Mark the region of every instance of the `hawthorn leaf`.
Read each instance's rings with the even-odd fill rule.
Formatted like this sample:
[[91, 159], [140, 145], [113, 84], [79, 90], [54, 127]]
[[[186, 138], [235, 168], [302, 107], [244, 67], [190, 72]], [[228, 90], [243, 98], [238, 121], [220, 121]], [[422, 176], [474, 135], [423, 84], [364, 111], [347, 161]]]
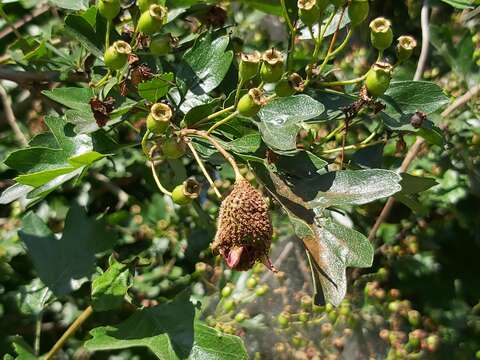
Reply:
[[0, 204], [7, 204], [12, 202], [22, 197], [27, 195], [28, 193], [34, 189], [34, 187], [18, 183], [16, 183], [9, 187], [0, 194]]
[[321, 175], [317, 175], [292, 181], [293, 185], [292, 189], [306, 204], [308, 208], [327, 208], [332, 206], [355, 205], [360, 205], [393, 195], [401, 190], [401, 176], [394, 171], [378, 169], [368, 169], [366, 170], [349, 170], [333, 172]]
[[118, 325], [98, 327], [90, 331], [91, 338], [85, 343], [85, 347], [90, 351], [114, 350], [135, 347], [146, 347], [159, 359], [166, 360], [189, 359], [211, 359], [234, 360], [249, 359], [241, 339], [231, 335], [225, 335], [195, 319], [195, 309], [193, 305], [188, 299], [188, 294], [182, 293], [171, 302], [166, 303], [153, 307], [137, 310], [126, 320]]
[[113, 235], [106, 229], [102, 221], [98, 221], [88, 218], [85, 211], [81, 208], [75, 205], [70, 208], [66, 218], [64, 230], [62, 235], [59, 239], [53, 234], [44, 222], [33, 212], [29, 212], [22, 218], [22, 226], [19, 232], [20, 239], [24, 242], [31, 257], [38, 276], [47, 287], [57, 296], [63, 296], [79, 288], [86, 278], [90, 277], [95, 270], [95, 254], [109, 249], [114, 241]]
[[71, 109], [78, 110], [84, 112], [91, 112], [91, 108], [89, 102], [94, 96], [94, 92], [92, 88], [70, 87], [60, 87], [52, 90], [46, 90], [42, 91], [42, 94], [55, 101]]
[[288, 97], [274, 99], [261, 109], [258, 115], [260, 122], [257, 123], [264, 142], [274, 151], [292, 151], [296, 149], [296, 138], [301, 126], [302, 122], [319, 117], [325, 110], [324, 105], [307, 95], [296, 95]]
[[41, 313], [44, 309], [47, 303], [53, 296], [53, 295], [50, 289], [42, 283], [40, 279], [34, 278], [29, 284], [21, 286], [16, 294], [16, 301], [20, 310], [23, 314], [30, 315], [37, 315]]
[[49, 0], [50, 3], [61, 8], [72, 10], [86, 10], [88, 7], [89, 1], [87, 0]]
[[[433, 113], [445, 106], [449, 101], [448, 97], [444, 94], [441, 88], [437, 85], [431, 82], [419, 81], [400, 81], [392, 83], [386, 93], [382, 97], [382, 101], [386, 103], [386, 108], [381, 115], [386, 126], [393, 130], [399, 130], [418, 131], [410, 125], [410, 117], [417, 111], [425, 112], [428, 115]], [[432, 123], [425, 124], [431, 127]]]
[[212, 33], [208, 34], [198, 39], [193, 47], [186, 52], [183, 58], [195, 75], [195, 87], [200, 87], [204, 93], [208, 93], [218, 87], [226, 75], [229, 69], [233, 59], [233, 51], [230, 50], [226, 51], [230, 41], [228, 36], [222, 36], [212, 40]]
[[227, 149], [239, 154], [254, 153], [259, 149], [262, 143], [261, 136], [257, 133], [252, 133], [238, 138], [225, 144], [225, 146]]
[[111, 257], [109, 262], [110, 264], [108, 269], [92, 280], [92, 306], [95, 311], [107, 311], [120, 307], [124, 301], [127, 292], [131, 285], [131, 275], [129, 267], [125, 264], [119, 262], [112, 257]]
[[145, 99], [153, 103], [165, 96], [168, 92], [171, 86], [174, 79], [173, 73], [166, 73], [158, 76], [150, 80], [143, 82], [138, 85], [138, 91], [140, 96]]
[[217, 98], [210, 101], [208, 103], [199, 105], [192, 108], [185, 114], [183, 121], [185, 125], [190, 126], [203, 119], [215, 112], [215, 110], [219, 107], [221, 103], [221, 99]]

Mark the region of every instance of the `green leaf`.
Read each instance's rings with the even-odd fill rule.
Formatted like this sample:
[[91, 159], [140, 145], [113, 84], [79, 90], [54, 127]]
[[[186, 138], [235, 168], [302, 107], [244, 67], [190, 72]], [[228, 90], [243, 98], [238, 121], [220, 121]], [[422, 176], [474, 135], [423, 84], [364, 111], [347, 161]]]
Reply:
[[192, 108], [186, 113], [183, 121], [185, 125], [190, 126], [203, 119], [215, 112], [215, 110], [219, 107], [221, 103], [221, 99], [215, 99], [205, 104], [200, 105]]
[[25, 244], [34, 264], [36, 270], [39, 277], [56, 296], [63, 296], [78, 288], [85, 278], [90, 277], [95, 269], [95, 254], [109, 248], [113, 243], [113, 237], [105, 228], [102, 222], [87, 218], [85, 211], [76, 205], [71, 207], [66, 219], [63, 235], [58, 239], [41, 219], [32, 212], [27, 213], [22, 220], [22, 227], [19, 232], [19, 236]]
[[438, 184], [434, 178], [422, 177], [414, 176], [407, 173], [401, 173], [402, 179], [400, 183], [402, 188], [401, 193], [410, 194], [416, 194], [427, 190]]
[[255, 153], [260, 147], [262, 142], [261, 137], [258, 133], [253, 133], [238, 138], [225, 144], [225, 148], [239, 154]]
[[38, 358], [34, 355], [34, 351], [23, 338], [19, 336], [15, 336], [12, 341], [12, 344], [14, 349], [18, 356], [14, 359], [16, 360], [38, 360]]
[[105, 311], [114, 309], [120, 307], [124, 301], [127, 292], [131, 285], [131, 277], [130, 270], [126, 264], [123, 264], [110, 257], [110, 265], [108, 269], [93, 280], [92, 285], [92, 305], [95, 311]]
[[392, 171], [379, 169], [369, 169], [365, 170], [350, 170], [333, 172], [292, 181], [294, 193], [301, 197], [309, 209], [318, 208], [324, 209], [332, 206], [355, 205], [360, 205], [393, 195], [401, 190], [400, 182], [402, 178], [397, 173]]
[[296, 138], [302, 122], [319, 117], [324, 112], [325, 106], [307, 95], [297, 95], [288, 97], [274, 99], [261, 109], [258, 115], [260, 119], [258, 126], [264, 141], [272, 150], [291, 151], [296, 149]]
[[81, 43], [86, 49], [97, 57], [103, 59], [103, 39], [101, 34], [97, 34], [95, 30], [89, 22], [83, 17], [79, 15], [68, 15], [65, 19], [65, 33], [70, 37], [75, 40]]
[[410, 124], [410, 118], [417, 110], [427, 114], [432, 114], [447, 104], [449, 100], [440, 87], [434, 83], [422, 81], [401, 81], [399, 82], [393, 82], [390, 87], [382, 98], [386, 104], [386, 108], [381, 114], [386, 126], [395, 130], [404, 130], [417, 131]]
[[199, 92], [194, 88], [200, 88], [204, 93], [208, 93], [218, 87], [227, 74], [233, 59], [233, 50], [226, 51], [229, 43], [229, 36], [222, 36], [216, 39], [212, 40], [212, 33], [208, 34], [198, 39], [193, 47], [186, 52], [183, 58], [188, 65], [195, 76], [193, 80], [193, 86], [190, 87], [195, 94]]
[[[91, 136], [84, 134], [75, 134], [72, 129], [73, 125], [60, 118], [47, 116], [44, 120], [51, 132], [37, 136], [29, 143], [33, 146], [15, 151], [9, 154], [5, 161], [5, 164], [21, 173], [15, 180], [19, 183], [37, 188], [49, 184], [47, 189], [52, 189], [69, 180], [88, 166], [105, 156], [99, 152], [93, 151], [94, 143]], [[11, 189], [5, 196], [2, 195], [1, 201], [11, 199], [14, 194]], [[14, 188], [19, 195], [25, 192], [27, 188]], [[43, 193], [46, 189], [41, 190]]]
[[16, 295], [16, 300], [20, 310], [23, 314], [30, 315], [37, 315], [42, 313], [47, 303], [52, 297], [52, 293], [49, 288], [44, 285], [38, 278], [34, 278], [31, 283], [20, 287]]
[[151, 102], [155, 102], [166, 95], [172, 84], [174, 77], [173, 73], [165, 73], [145, 82], [139, 84], [138, 89], [139, 95], [143, 98]]
[[194, 321], [195, 309], [185, 292], [171, 302], [148, 308], [138, 310], [125, 321], [115, 326], [106, 326], [93, 329], [90, 333], [92, 338], [85, 343], [85, 347], [90, 351], [113, 350], [135, 347], [147, 347], [158, 358], [164, 360], [191, 359], [211, 359], [234, 360], [249, 359], [241, 339], [235, 336], [221, 334], [217, 330], [210, 328], [198, 321]]
[[17, 183], [9, 187], [1, 193], [0, 198], [0, 204], [7, 204], [12, 202], [28, 194], [28, 193], [34, 189], [32, 186], [25, 185]]
[[339, 224], [329, 219], [323, 218], [317, 221], [318, 225], [315, 229], [319, 245], [317, 249], [318, 254], [310, 254], [316, 259], [321, 259], [323, 266], [319, 265], [321, 269], [317, 274], [321, 283], [324, 297], [334, 305], [338, 306], [345, 296], [347, 288], [346, 268], [351, 267], [358, 267], [363, 268], [372, 266], [374, 251], [373, 247], [367, 238], [363, 234]]
[[49, 2], [58, 7], [71, 10], [86, 10], [88, 7], [89, 1], [87, 0], [49, 0]]
[[89, 102], [94, 97], [94, 93], [91, 88], [69, 87], [60, 87], [52, 90], [46, 90], [42, 91], [42, 94], [55, 101], [71, 109], [78, 110], [84, 112], [91, 112], [91, 108]]
[[475, 3], [474, 0], [440, 0], [458, 9], [464, 9], [471, 8], [473, 7]]
[[[301, 238], [311, 258], [314, 279], [318, 279], [323, 291], [324, 300], [338, 306], [345, 295], [347, 283], [346, 278], [346, 268], [351, 266], [362, 267], [370, 267], [373, 257], [373, 249], [368, 240], [361, 234], [352, 229], [343, 226], [334, 222], [328, 218], [323, 217], [322, 206], [318, 208], [313, 208], [298, 194], [299, 190], [305, 192], [305, 187], [291, 185], [292, 177], [283, 177], [265, 166], [257, 163], [252, 163], [251, 165], [257, 177], [271, 194], [282, 206], [287, 213], [294, 227], [296, 235]], [[331, 195], [331, 203], [344, 202], [342, 197], [338, 200], [332, 200], [336, 197]], [[340, 181], [341, 187], [349, 185], [344, 181]], [[348, 195], [349, 188], [342, 190]], [[360, 198], [355, 196], [351, 199], [356, 201]], [[367, 188], [370, 188], [371, 184], [367, 181]], [[371, 182], [374, 178], [366, 177]], [[317, 289], [318, 295], [320, 295], [320, 289]], [[378, 192], [373, 196], [379, 196]], [[398, 175], [397, 183], [400, 180]]]

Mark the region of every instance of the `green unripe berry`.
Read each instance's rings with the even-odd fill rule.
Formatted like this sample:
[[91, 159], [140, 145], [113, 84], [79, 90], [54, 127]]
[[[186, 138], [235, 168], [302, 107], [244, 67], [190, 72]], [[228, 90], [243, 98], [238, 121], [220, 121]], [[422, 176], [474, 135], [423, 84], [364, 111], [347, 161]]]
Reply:
[[262, 105], [264, 105], [265, 101], [263, 93], [260, 89], [254, 88], [249, 90], [249, 92], [241, 97], [237, 105], [237, 109], [241, 115], [251, 117], [258, 113]]
[[260, 73], [262, 80], [266, 83], [274, 83], [280, 80], [283, 74], [283, 68], [284, 62], [282, 53], [274, 49], [267, 50], [262, 56], [263, 62], [261, 68]]
[[121, 8], [121, 5], [120, 0], [99, 0], [97, 6], [98, 11], [102, 17], [106, 18], [107, 20], [111, 20], [115, 18], [120, 12]]
[[284, 78], [277, 83], [275, 88], [275, 92], [278, 97], [285, 97], [293, 95], [298, 92], [302, 92], [304, 89], [304, 82], [301, 76], [296, 73], [290, 74], [288, 78]]
[[304, 340], [301, 334], [297, 334], [293, 336], [292, 340], [292, 344], [297, 348], [301, 347], [304, 343]]
[[331, 312], [335, 310], [334, 306], [330, 303], [327, 303], [325, 306], [325, 311], [327, 312]]
[[131, 48], [129, 44], [122, 40], [114, 42], [105, 52], [104, 55], [104, 62], [106, 66], [111, 70], [118, 70], [127, 64], [128, 60], [128, 55], [131, 54]]
[[246, 319], [247, 319], [248, 316], [247, 315], [244, 311], [240, 311], [242, 312], [237, 313], [234, 318], [234, 319], [237, 323], [241, 323]]
[[195, 199], [199, 197], [199, 191], [200, 187], [197, 181], [191, 178], [189, 178], [181, 184], [175, 187], [172, 193], [172, 199], [176, 204], [181, 205], [186, 205], [191, 203]]
[[388, 48], [392, 45], [393, 39], [393, 32], [391, 26], [391, 22], [383, 17], [375, 18], [370, 24], [371, 36], [371, 41], [373, 46], [378, 50], [382, 51]]
[[195, 273], [198, 275], [202, 275], [206, 273], [208, 266], [206, 263], [202, 262], [199, 262], [195, 264]]
[[164, 156], [167, 159], [175, 160], [181, 157], [185, 154], [185, 151], [181, 143], [178, 142], [177, 139], [173, 138], [169, 138], [165, 140], [161, 146], [161, 149]]
[[153, 4], [148, 9], [148, 10], [143, 12], [139, 19], [137, 27], [138, 31], [144, 34], [149, 35], [159, 32], [165, 21], [167, 16], [167, 10], [164, 6]]
[[278, 315], [277, 320], [278, 323], [281, 328], [286, 328], [289, 326], [290, 320], [290, 315], [289, 313], [284, 311], [285, 312], [280, 313], [280, 315]]
[[297, 4], [299, 11], [299, 16], [303, 23], [308, 26], [311, 26], [319, 21], [321, 15], [327, 4], [327, 0], [298, 0]]
[[167, 105], [162, 103], [157, 103], [152, 105], [151, 109], [146, 121], [148, 130], [157, 135], [165, 133], [165, 132], [168, 127], [170, 123], [170, 119], [172, 118], [172, 112], [171, 108]]
[[390, 64], [382, 62], [378, 62], [374, 64], [367, 74], [365, 82], [366, 87], [369, 95], [374, 97], [378, 97], [384, 94], [389, 87], [392, 76], [393, 68]]
[[400, 62], [402, 62], [410, 58], [412, 54], [414, 49], [416, 48], [417, 44], [416, 40], [413, 37], [409, 36], [401, 36], [398, 38], [397, 51], [397, 57]]
[[351, 23], [353, 27], [360, 25], [361, 23], [365, 21], [368, 16], [369, 12], [369, 4], [368, 0], [351, 0], [350, 4], [348, 8], [348, 13]]
[[476, 357], [476, 359], [480, 359], [480, 350], [478, 350], [475, 355]]
[[141, 13], [142, 13], [148, 10], [150, 6], [154, 4], [158, 4], [158, 0], [137, 0], [136, 3]]
[[228, 299], [223, 303], [223, 307], [225, 311], [229, 312], [234, 310], [236, 306], [236, 304], [234, 300], [232, 299]]
[[301, 308], [304, 309], [311, 309], [312, 307], [313, 300], [312, 300], [311, 296], [307, 295], [303, 295], [300, 301], [301, 303]]
[[233, 288], [232, 285], [226, 285], [221, 291], [221, 296], [225, 298], [229, 297], [233, 292]]
[[409, 310], [407, 314], [409, 323], [414, 327], [418, 327], [420, 325], [421, 321], [421, 316], [419, 312], [415, 310]]
[[266, 295], [269, 289], [268, 285], [263, 285], [259, 287], [255, 290], [255, 295], [259, 297]]
[[258, 282], [257, 278], [255, 276], [251, 276], [246, 282], [246, 285], [248, 289], [253, 289], [257, 286]]
[[156, 36], [151, 40], [149, 48], [151, 53], [157, 56], [163, 56], [168, 54], [171, 53], [172, 49], [172, 39], [169, 33], [166, 35], [160, 35]]
[[307, 323], [309, 321], [309, 317], [310, 317], [308, 312], [301, 312], [299, 315], [299, 321], [301, 321], [303, 323]]
[[239, 66], [239, 77], [242, 81], [246, 81], [252, 79], [257, 75], [259, 70], [262, 57], [259, 51], [255, 51], [250, 54], [242, 53]]

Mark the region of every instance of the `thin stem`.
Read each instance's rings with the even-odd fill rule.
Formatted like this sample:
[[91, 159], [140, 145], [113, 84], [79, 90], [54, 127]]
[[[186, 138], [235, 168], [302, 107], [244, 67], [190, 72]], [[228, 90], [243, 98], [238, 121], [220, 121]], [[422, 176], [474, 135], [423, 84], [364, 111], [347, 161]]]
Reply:
[[288, 9], [287, 9], [285, 0], [281, 0], [281, 3], [283, 16], [285, 20], [290, 31], [290, 33], [294, 33], [295, 31], [293, 24], [290, 19], [288, 13]]
[[23, 37], [14, 25], [10, 20], [7, 15], [3, 9], [3, 5], [1, 3], [0, 5], [0, 17], [3, 17], [5, 21], [17, 38], [21, 40], [23, 39]]
[[237, 116], [239, 113], [240, 112], [236, 111], [234, 112], [225, 118], [223, 119], [211, 126], [207, 132], [207, 134], [211, 134], [215, 129], [226, 123]]
[[59, 351], [64, 344], [93, 313], [93, 309], [92, 306], [88, 306], [80, 315], [70, 326], [61, 337], [54, 345], [45, 357], [44, 360], [48, 360], [52, 359], [55, 354]]
[[329, 87], [346, 85], [350, 85], [358, 83], [362, 81], [366, 78], [367, 74], [364, 74], [363, 76], [353, 79], [347, 80], [343, 80], [327, 82], [319, 82], [315, 84], [324, 87]]
[[109, 70], [107, 70], [107, 72], [104, 77], [99, 80], [96, 84], [93, 84], [93, 87], [96, 88], [100, 87], [101, 86], [108, 81], [109, 78], [111, 74], [111, 71]]
[[291, 69], [291, 62], [292, 64], [291, 58], [294, 52], [295, 46], [296, 31], [295, 27], [290, 18], [288, 14], [288, 11], [285, 0], [281, 0], [282, 12], [284, 18], [287, 24], [289, 31], [290, 35], [289, 46], [287, 57], [287, 69]]
[[214, 113], [198, 121], [195, 125], [196, 126], [200, 125], [204, 123], [212, 120], [219, 116], [220, 116], [235, 109], [235, 105], [228, 107]]
[[42, 320], [43, 314], [41, 311], [37, 316], [36, 320], [35, 329], [34, 349], [34, 353], [38, 356], [40, 351], [41, 333], [42, 327]]
[[18, 143], [22, 146], [28, 146], [28, 141], [18, 125], [17, 120], [13, 111], [11, 99], [4, 87], [0, 84], [0, 96], [3, 106], [5, 114], [6, 119], [13, 132], [16, 139]]
[[[322, 73], [326, 65], [331, 58], [333, 58], [345, 48], [349, 41], [353, 33], [353, 29], [350, 29], [347, 34], [347, 35], [344, 40], [339, 46], [338, 48], [333, 51], [332, 50], [332, 46], [330, 46], [330, 48], [327, 53], [325, 58], [318, 71], [320, 75]], [[336, 32], [332, 41], [331, 45], [334, 44], [333, 40], [336, 40], [336, 36]]]
[[110, 36], [112, 20], [107, 20], [106, 28], [105, 41], [105, 49], [108, 49], [110, 45]]
[[365, 148], [379, 144], [384, 143], [385, 143], [385, 140], [379, 140], [374, 142], [368, 143], [363, 143], [336, 148], [322, 151], [323, 154], [328, 154], [340, 152], [348, 150], [356, 150]]
[[150, 160], [150, 153], [148, 149], [147, 144], [149, 137], [151, 133], [150, 130], [147, 129], [147, 130], [144, 135], [141, 142], [142, 149], [146, 157]]
[[195, 136], [203, 138], [209, 141], [231, 165], [235, 173], [235, 177], [237, 181], [243, 178], [236, 162], [232, 155], [227, 152], [212, 136], [205, 131], [198, 130], [192, 129], [184, 129], [180, 131], [180, 136]]
[[156, 184], [159, 190], [166, 195], [171, 196], [172, 196], [172, 193], [169, 191], [162, 185], [155, 168], [155, 165], [153, 160], [151, 160], [150, 163], [151, 170]]
[[240, 77], [238, 84], [235, 95], [235, 99], [234, 103], [235, 107], [237, 106], [239, 99], [241, 91], [245, 81], [241, 78]]
[[217, 197], [221, 200], [222, 196], [220, 192], [216, 186], [213, 180], [205, 167], [204, 163], [198, 154], [198, 153], [190, 141], [187, 141], [187, 145], [192, 153], [199, 167], [209, 183], [211, 187], [214, 191]]

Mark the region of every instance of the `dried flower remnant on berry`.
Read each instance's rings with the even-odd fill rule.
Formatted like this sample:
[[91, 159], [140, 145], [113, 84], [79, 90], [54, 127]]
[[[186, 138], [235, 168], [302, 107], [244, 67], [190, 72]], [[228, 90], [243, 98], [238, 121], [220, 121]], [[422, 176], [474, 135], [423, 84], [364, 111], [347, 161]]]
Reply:
[[273, 229], [267, 205], [261, 193], [252, 186], [249, 182], [244, 179], [239, 179], [236, 182], [232, 191], [224, 200], [221, 205], [216, 236], [214, 241], [211, 246], [214, 253], [221, 254], [230, 268], [241, 271], [250, 270], [257, 261], [262, 262], [273, 270], [268, 255], [271, 243]]

